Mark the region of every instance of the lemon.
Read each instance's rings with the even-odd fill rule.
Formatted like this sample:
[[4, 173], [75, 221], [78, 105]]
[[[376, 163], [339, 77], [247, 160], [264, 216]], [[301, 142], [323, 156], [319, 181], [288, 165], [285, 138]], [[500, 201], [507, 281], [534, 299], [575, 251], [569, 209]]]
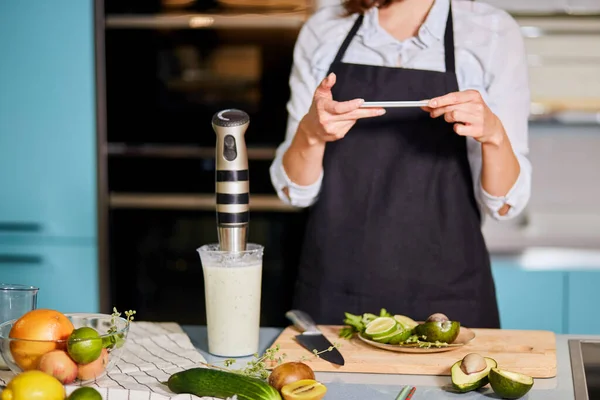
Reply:
[[100, 393], [93, 388], [89, 387], [80, 387], [71, 393], [67, 399], [68, 400], [102, 400]]
[[68, 353], [75, 362], [79, 364], [87, 364], [96, 360], [100, 357], [103, 347], [103, 343], [97, 331], [90, 327], [80, 327], [82, 328], [75, 329], [68, 338], [67, 347]]
[[62, 384], [55, 378], [50, 375], [40, 371], [34, 370], [30, 370], [19, 374], [12, 379], [0, 394], [0, 400], [65, 400], [66, 392]]

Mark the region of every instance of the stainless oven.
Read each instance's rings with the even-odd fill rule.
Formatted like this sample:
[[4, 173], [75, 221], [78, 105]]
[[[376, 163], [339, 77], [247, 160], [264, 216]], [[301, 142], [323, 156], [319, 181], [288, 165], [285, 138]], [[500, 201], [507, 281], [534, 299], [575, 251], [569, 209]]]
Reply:
[[305, 217], [305, 213], [284, 205], [277, 197], [270, 181], [268, 170], [277, 146], [284, 138], [287, 115], [285, 107], [289, 97], [288, 81], [294, 44], [299, 30], [311, 9], [297, 0], [264, 2], [263, 8], [248, 8], [249, 1], [170, 1], [104, 0], [105, 135], [100, 137], [100, 166], [105, 171], [100, 206], [105, 208], [103, 253], [105, 257], [108, 303], [122, 309], [135, 309], [141, 319], [199, 324], [205, 323], [204, 295], [202, 270], [196, 248], [204, 244], [217, 242], [214, 187], [215, 171], [214, 148], [217, 139], [210, 123], [213, 113], [228, 108], [240, 108], [250, 115], [250, 125], [245, 135], [248, 148], [251, 210], [249, 240], [265, 246], [261, 324], [273, 326], [286, 326], [285, 313], [290, 306]]

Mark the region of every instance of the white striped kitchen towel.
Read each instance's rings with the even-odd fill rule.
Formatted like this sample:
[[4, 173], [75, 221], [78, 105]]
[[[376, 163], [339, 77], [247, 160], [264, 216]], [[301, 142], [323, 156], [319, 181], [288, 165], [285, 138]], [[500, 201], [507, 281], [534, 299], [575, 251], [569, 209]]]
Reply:
[[[122, 358], [108, 374], [94, 383], [87, 385], [95, 388], [101, 393], [103, 400], [196, 400], [201, 398], [186, 394], [174, 395], [170, 390], [160, 382], [166, 382], [171, 374], [182, 370], [195, 367], [202, 367], [206, 361], [200, 352], [196, 350], [186, 333], [175, 323], [159, 323], [139, 321], [134, 321], [131, 325]], [[0, 371], [0, 385], [6, 385], [14, 375], [11, 371]], [[68, 394], [75, 390], [78, 386], [68, 385], [66, 389]], [[203, 400], [208, 400], [213, 398], [202, 397]]]

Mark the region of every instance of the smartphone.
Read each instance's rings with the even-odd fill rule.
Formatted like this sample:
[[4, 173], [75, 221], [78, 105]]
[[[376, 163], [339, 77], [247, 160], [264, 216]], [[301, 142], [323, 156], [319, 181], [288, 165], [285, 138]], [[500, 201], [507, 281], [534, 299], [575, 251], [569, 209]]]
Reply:
[[365, 102], [362, 104], [361, 108], [373, 108], [377, 107], [386, 108], [409, 107], [424, 107], [428, 105], [429, 101], [427, 100], [423, 100], [421, 101], [387, 101]]

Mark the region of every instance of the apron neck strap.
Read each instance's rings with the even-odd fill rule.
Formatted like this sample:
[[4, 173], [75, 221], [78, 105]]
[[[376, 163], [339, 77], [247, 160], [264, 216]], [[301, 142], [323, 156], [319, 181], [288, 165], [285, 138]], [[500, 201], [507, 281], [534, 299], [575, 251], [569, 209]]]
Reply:
[[[455, 58], [454, 47], [453, 24], [452, 9], [451, 0], [449, 1], [449, 10], [446, 25], [444, 38], [445, 54], [445, 62], [446, 72], [455, 72]], [[334, 59], [333, 64], [340, 63], [344, 55], [352, 40], [358, 31], [364, 19], [364, 14], [359, 14], [359, 15], [348, 34], [347, 34]]]
[[364, 14], [359, 14], [357, 19], [341, 45], [334, 59], [333, 63], [340, 63], [350, 43], [362, 24], [364, 18]]
[[446, 24], [445, 34], [444, 38], [445, 54], [445, 62], [446, 72], [450, 72], [455, 73], [455, 54], [453, 28], [452, 0], [449, 0], [449, 9]]

